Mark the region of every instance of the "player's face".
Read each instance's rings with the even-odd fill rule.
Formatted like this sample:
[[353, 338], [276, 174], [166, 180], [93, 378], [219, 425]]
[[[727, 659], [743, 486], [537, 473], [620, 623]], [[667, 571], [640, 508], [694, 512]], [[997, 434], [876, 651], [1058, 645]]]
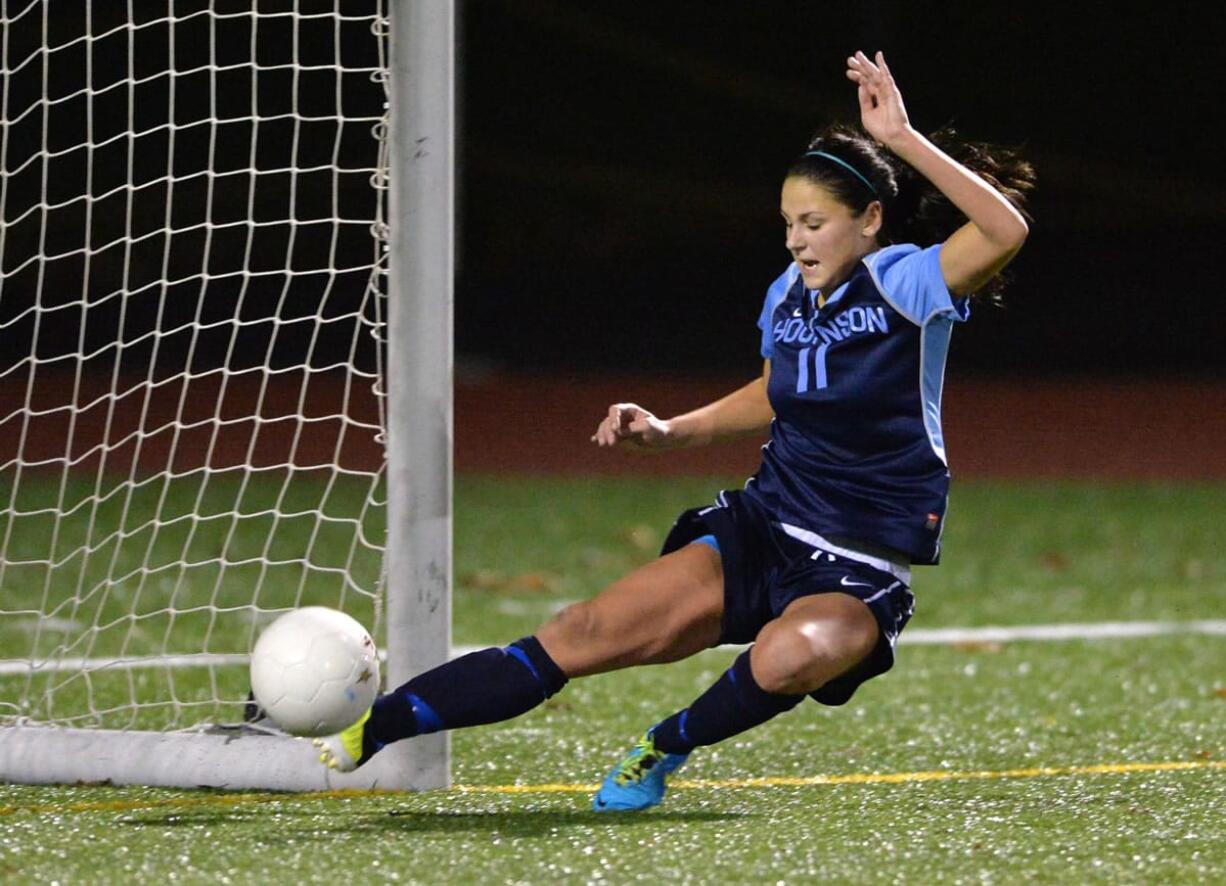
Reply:
[[807, 178], [790, 176], [783, 183], [781, 199], [781, 213], [786, 226], [786, 246], [799, 267], [806, 288], [829, 294], [850, 275], [861, 258], [878, 248], [876, 237], [881, 225], [880, 203], [874, 202], [857, 216], [850, 207], [835, 198], [831, 192]]

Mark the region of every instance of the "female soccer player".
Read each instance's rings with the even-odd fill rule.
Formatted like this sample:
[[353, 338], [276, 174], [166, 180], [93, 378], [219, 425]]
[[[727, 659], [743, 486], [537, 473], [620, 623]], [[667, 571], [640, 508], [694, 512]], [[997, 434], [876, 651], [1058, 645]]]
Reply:
[[968, 317], [968, 297], [988, 285], [1020, 249], [1029, 231], [1019, 205], [1033, 181], [1029, 167], [997, 149], [963, 145], [978, 176], [912, 128], [886, 59], [857, 53], [847, 61], [847, 76], [857, 87], [863, 133], [836, 126], [816, 138], [789, 169], [782, 185], [781, 210], [792, 264], [768, 289], [760, 320], [763, 375], [717, 402], [666, 421], [631, 403], [613, 404], [591, 439], [598, 445], [661, 448], [692, 446], [771, 428], [761, 467], [742, 490], [722, 492], [713, 506], [683, 513], [665, 543], [664, 554], [586, 601], [566, 608], [533, 635], [504, 647], [475, 652], [424, 673], [379, 699], [358, 725], [318, 742], [323, 764], [345, 771], [362, 764], [388, 742], [419, 734], [504, 720], [525, 712], [559, 691], [569, 679], [636, 665], [674, 661], [721, 643], [752, 643], [727, 672], [691, 705], [650, 728], [607, 778], [593, 801], [597, 810], [639, 810], [661, 802], [667, 778], [695, 748], [724, 740], [796, 706], [807, 695], [832, 706], [846, 702], [860, 683], [892, 667], [894, 643], [912, 613], [909, 564], [937, 563], [949, 481], [938, 414], [944, 365], [952, 325]]

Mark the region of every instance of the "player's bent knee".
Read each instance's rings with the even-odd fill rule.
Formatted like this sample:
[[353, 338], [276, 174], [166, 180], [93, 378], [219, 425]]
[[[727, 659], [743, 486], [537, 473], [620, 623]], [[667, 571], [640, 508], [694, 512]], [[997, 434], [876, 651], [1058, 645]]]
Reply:
[[813, 652], [804, 636], [794, 627], [776, 622], [764, 627], [758, 636], [751, 654], [751, 669], [755, 680], [762, 689], [768, 692], [782, 694], [799, 694], [803, 692], [804, 675], [812, 668]]
[[832, 619], [815, 621], [781, 619], [767, 625], [758, 636], [751, 659], [754, 677], [764, 691], [781, 694], [804, 694], [812, 692], [857, 664], [870, 654], [876, 645], [879, 632], [874, 621]]

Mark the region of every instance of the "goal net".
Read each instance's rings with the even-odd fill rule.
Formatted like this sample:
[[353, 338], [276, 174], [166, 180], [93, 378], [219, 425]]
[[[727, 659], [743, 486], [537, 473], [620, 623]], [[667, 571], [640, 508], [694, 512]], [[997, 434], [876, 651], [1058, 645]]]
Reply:
[[[388, 244], [388, 18], [381, 0], [176, 0], [100, 3], [78, 0], [3, 0], [0, 90], [0, 780], [102, 780], [255, 786], [280, 765], [292, 774], [267, 786], [322, 787], [322, 776], [299, 773], [311, 749], [265, 741], [247, 779], [235, 761], [217, 763], [218, 747], [234, 745], [247, 710], [247, 655], [262, 627], [292, 607], [323, 604], [350, 613], [385, 641], [384, 554], [386, 507], [383, 376]], [[107, 734], [133, 765], [172, 770], [176, 778], [78, 773], [28, 776], [46, 757], [97, 756]], [[205, 742], [200, 754], [228, 772], [186, 772], [185, 738]]]

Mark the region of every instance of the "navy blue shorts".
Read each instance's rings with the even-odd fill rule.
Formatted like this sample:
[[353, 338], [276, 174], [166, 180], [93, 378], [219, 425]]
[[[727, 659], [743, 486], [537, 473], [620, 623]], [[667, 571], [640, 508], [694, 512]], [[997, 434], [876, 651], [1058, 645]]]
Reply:
[[670, 553], [705, 536], [714, 535], [721, 556], [724, 575], [724, 610], [720, 643], [751, 643], [766, 624], [778, 617], [793, 600], [809, 595], [834, 592], [846, 593], [865, 601], [882, 631], [874, 651], [860, 664], [811, 693], [811, 697], [826, 705], [840, 705], [848, 701], [861, 683], [892, 668], [897, 638], [913, 613], [914, 599], [909, 586], [909, 569], [882, 559], [851, 550], [807, 531], [773, 522], [756, 504], [738, 491], [721, 492], [716, 506], [686, 511], [679, 517], [665, 541], [662, 554]]

